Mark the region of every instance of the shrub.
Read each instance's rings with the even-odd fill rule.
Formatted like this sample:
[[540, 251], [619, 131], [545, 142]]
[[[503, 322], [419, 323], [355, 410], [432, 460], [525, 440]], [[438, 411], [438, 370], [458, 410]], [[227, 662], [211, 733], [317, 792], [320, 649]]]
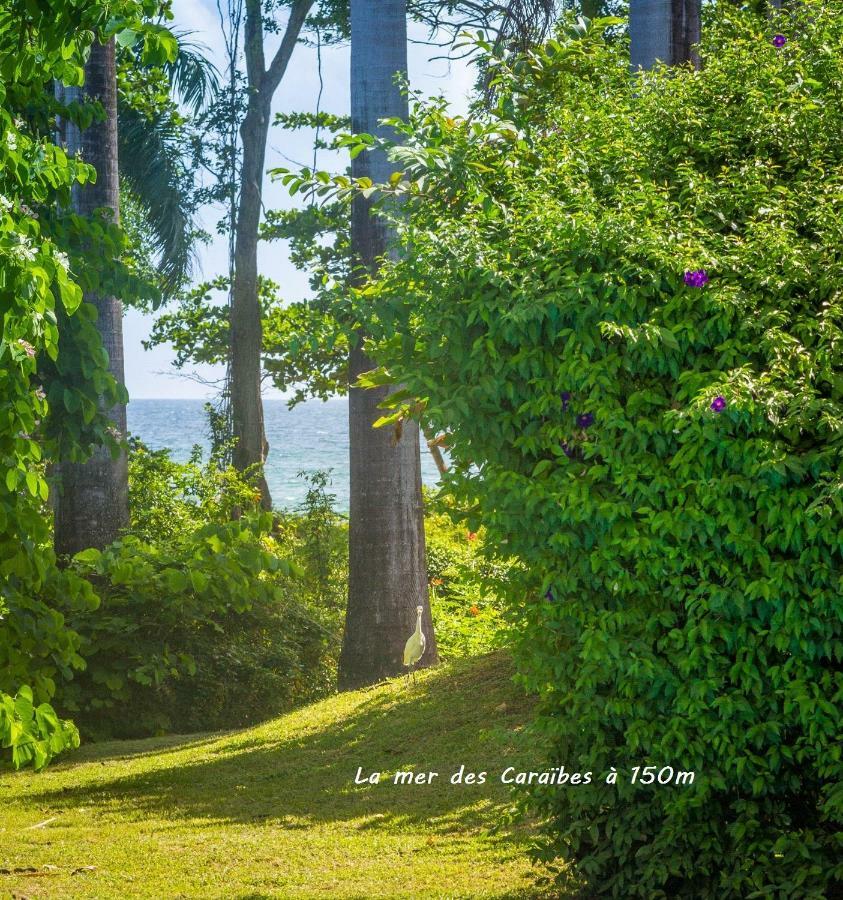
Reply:
[[[589, 788], [537, 787], [531, 799], [549, 824], [543, 858], [568, 857], [598, 897], [825, 897], [841, 889], [843, 653], [841, 436], [843, 432], [843, 6], [808, 0], [769, 17], [721, 3], [704, 28], [701, 71], [663, 69], [631, 79], [626, 47], [600, 38], [606, 22], [552, 42], [532, 56], [498, 68], [498, 109], [455, 120], [441, 106], [418, 104], [394, 157], [403, 174], [392, 187], [407, 194], [400, 253], [384, 267], [381, 284], [356, 298], [377, 356], [391, 377], [426, 403], [426, 426], [450, 432], [451, 489], [470, 513], [467, 525], [518, 556], [529, 570], [527, 602], [519, 590], [521, 679], [542, 700], [538, 726], [555, 747], [551, 763], [595, 771]], [[694, 786], [630, 784], [633, 765], [694, 770]], [[604, 780], [612, 765], [620, 772], [615, 785]]]
[[485, 552], [483, 532], [471, 532], [449, 514], [448, 507], [440, 503], [429, 503], [425, 521], [428, 579], [432, 616], [440, 658], [447, 659], [483, 654], [506, 642], [506, 628], [503, 599], [510, 576], [511, 565], [490, 559]]
[[[63, 610], [88, 611], [96, 608], [99, 601], [88, 583], [73, 573], [58, 569], [51, 549], [47, 543], [46, 510], [33, 503], [30, 511], [32, 530], [30, 539], [19, 543], [16, 552], [0, 562], [4, 580], [0, 587], [0, 748], [11, 750], [11, 760], [16, 769], [28, 764], [40, 770], [54, 755], [79, 745], [78, 732], [71, 722], [59, 719], [50, 705], [59, 683], [85, 665], [79, 651], [81, 639], [68, 625]], [[26, 505], [20, 502], [19, 511]]]
[[[59, 721], [48, 705], [57, 676], [80, 664], [77, 637], [66, 629], [58, 606], [96, 603], [86, 585], [72, 575], [60, 572], [50, 546], [48, 484], [44, 474], [44, 459], [81, 459], [92, 444], [113, 446], [106, 410], [124, 397], [106, 368], [108, 361], [95, 325], [96, 307], [83, 301], [83, 291], [127, 295], [136, 285], [121, 260], [125, 242], [116, 226], [95, 215], [87, 219], [69, 213], [72, 191], [95, 177], [93, 168], [54, 143], [56, 104], [54, 84], [81, 85], [85, 58], [95, 36], [115, 23], [139, 38], [161, 26], [145, 26], [140, 18], [154, 15], [157, 6], [129, 1], [108, 4], [63, 2], [46, 7], [37, 4], [8, 8], [0, 23], [0, 59], [2, 63], [0, 98], [0, 374], [0, 749], [11, 749], [12, 764], [43, 766], [51, 756], [79, 741], [73, 726]], [[90, 105], [76, 103], [61, 112], [82, 127], [95, 114]]]
[[132, 439], [130, 457], [130, 484], [131, 530], [133, 535], [150, 542], [171, 539], [195, 527], [196, 521], [222, 523], [231, 519], [238, 510], [248, 509], [254, 506], [258, 493], [254, 484], [231, 467], [222, 465], [219, 456], [212, 454], [207, 462], [203, 462], [201, 448], [196, 445], [188, 462], [180, 463], [172, 459], [169, 450], [152, 451], [138, 439]]
[[[86, 550], [75, 557], [73, 571], [91, 581], [102, 602], [96, 611], [67, 611], [67, 622], [79, 636], [87, 669], [59, 688], [58, 699], [74, 716], [86, 734], [95, 738], [140, 736], [176, 730], [181, 732], [238, 727], [325, 693], [332, 684], [333, 659], [328, 640], [330, 632], [317, 613], [298, 598], [299, 573], [275, 535], [273, 516], [256, 511], [253, 487], [235, 472], [202, 465], [198, 454], [186, 464], [175, 463], [165, 451], [153, 453], [135, 443], [130, 463], [130, 488], [135, 514], [131, 532], [104, 551]], [[243, 512], [239, 519], [230, 518], [235, 505]]]
[[303, 571], [298, 587], [309, 606], [322, 610], [334, 623], [339, 636], [346, 605], [348, 576], [347, 519], [335, 511], [336, 497], [329, 490], [331, 483], [331, 471], [299, 471], [298, 476], [307, 486], [305, 497], [294, 512], [280, 515], [280, 537]]

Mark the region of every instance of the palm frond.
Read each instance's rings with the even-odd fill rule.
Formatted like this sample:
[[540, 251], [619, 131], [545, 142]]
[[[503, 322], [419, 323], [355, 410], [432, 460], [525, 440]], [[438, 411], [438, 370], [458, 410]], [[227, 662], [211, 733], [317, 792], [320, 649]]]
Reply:
[[192, 31], [174, 32], [178, 42], [178, 53], [175, 60], [164, 64], [163, 69], [170, 83], [172, 92], [193, 115], [201, 115], [217, 96], [220, 84], [219, 72], [207, 56], [210, 51], [205, 45], [189, 39]]
[[175, 291], [189, 278], [195, 261], [196, 213], [192, 198], [193, 179], [185, 163], [182, 137], [178, 123], [164, 112], [150, 118], [126, 105], [121, 105], [118, 112], [119, 157], [122, 182], [142, 211], [146, 226], [145, 231], [151, 244], [146, 250], [156, 260], [163, 291], [171, 293]]

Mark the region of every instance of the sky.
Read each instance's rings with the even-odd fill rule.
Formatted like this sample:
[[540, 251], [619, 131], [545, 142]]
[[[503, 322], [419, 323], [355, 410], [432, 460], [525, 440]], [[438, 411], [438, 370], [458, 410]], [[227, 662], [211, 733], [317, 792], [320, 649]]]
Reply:
[[[204, 381], [219, 379], [222, 372], [210, 366], [179, 372], [172, 367], [173, 351], [165, 345], [146, 352], [141, 343], [149, 334], [154, 317], [129, 309], [124, 320], [126, 380], [130, 398], [211, 398], [217, 389], [190, 376], [195, 372]], [[412, 87], [430, 95], [445, 95], [457, 112], [464, 112], [474, 79], [471, 68], [466, 62], [435, 59], [443, 50], [419, 43], [427, 37], [424, 29], [410, 23], [408, 55], [409, 76]], [[316, 50], [299, 44], [274, 99], [272, 112], [315, 111], [320, 89]], [[175, 28], [192, 32], [190, 40], [205, 45], [211, 58], [221, 70], [224, 63], [223, 43], [215, 0], [174, 0]], [[346, 45], [322, 49], [322, 74], [324, 82], [321, 109], [339, 115], [349, 114], [349, 49]], [[281, 285], [282, 296], [291, 301], [308, 295], [307, 276], [288, 263], [286, 245], [280, 241], [259, 247], [259, 271]], [[267, 148], [267, 169], [282, 166], [291, 168], [312, 163], [312, 131], [289, 132], [272, 127]], [[202, 226], [216, 238], [199, 250], [194, 282], [202, 281], [227, 272], [227, 240], [214, 234], [220, 211], [209, 208], [202, 213]], [[283, 186], [264, 178], [264, 208], [290, 207], [294, 203]], [[278, 38], [274, 35], [267, 41], [267, 60], [272, 57]], [[320, 165], [338, 168], [329, 157], [323, 153]], [[266, 397], [281, 397], [280, 393], [268, 387]]]

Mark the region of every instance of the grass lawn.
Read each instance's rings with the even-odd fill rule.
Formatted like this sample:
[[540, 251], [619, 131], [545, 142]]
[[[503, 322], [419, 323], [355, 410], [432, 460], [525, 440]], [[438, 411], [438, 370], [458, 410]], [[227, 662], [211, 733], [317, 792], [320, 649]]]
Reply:
[[[507, 765], [536, 769], [540, 762], [523, 731], [530, 707], [510, 681], [511, 666], [505, 655], [496, 654], [442, 666], [419, 675], [418, 684], [407, 689], [399, 679], [365, 691], [342, 694], [243, 731], [89, 745], [41, 774], [2, 772], [0, 785], [0, 897], [35, 898], [260, 898], [530, 898], [542, 896], [526, 852], [528, 827], [501, 827], [511, 798], [497, 776]], [[486, 785], [452, 786], [448, 778], [461, 765], [490, 773]], [[408, 769], [441, 773], [430, 785], [394, 785], [391, 773]], [[358, 768], [384, 773], [378, 785], [353, 783]]]

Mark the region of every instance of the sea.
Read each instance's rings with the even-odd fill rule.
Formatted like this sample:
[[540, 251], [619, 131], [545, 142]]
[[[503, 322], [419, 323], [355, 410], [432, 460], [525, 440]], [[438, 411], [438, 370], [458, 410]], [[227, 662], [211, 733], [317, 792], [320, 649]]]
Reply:
[[[336, 511], [347, 513], [349, 504], [348, 417], [347, 398], [339, 397], [325, 401], [309, 400], [289, 410], [284, 399], [264, 400], [265, 429], [270, 447], [266, 468], [266, 476], [274, 506], [279, 509], [295, 509], [303, 500], [307, 490], [306, 482], [299, 476], [300, 472], [330, 471], [330, 490], [335, 497]], [[154, 450], [168, 448], [176, 461], [186, 461], [197, 444], [202, 449], [206, 459], [210, 448], [209, 429], [203, 400], [185, 399], [135, 399], [128, 404], [127, 413], [129, 432]], [[439, 472], [424, 444], [422, 450], [422, 477], [425, 484], [435, 486]]]

